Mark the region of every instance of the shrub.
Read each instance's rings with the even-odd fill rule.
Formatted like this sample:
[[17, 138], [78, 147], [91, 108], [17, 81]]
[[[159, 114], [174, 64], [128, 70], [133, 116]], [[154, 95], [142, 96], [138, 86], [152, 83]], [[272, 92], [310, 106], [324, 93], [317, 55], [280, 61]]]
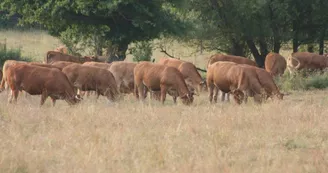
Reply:
[[287, 72], [281, 77], [274, 78], [279, 88], [285, 91], [294, 90], [302, 90], [321, 89], [328, 88], [328, 72], [317, 72], [307, 73], [307, 75], [304, 75], [304, 72], [297, 73], [292, 75]]
[[146, 41], [144, 41], [136, 43], [134, 47], [130, 48], [130, 54], [134, 55], [133, 56], [133, 60], [134, 62], [145, 61], [151, 61], [152, 51], [152, 46], [150, 42]]
[[21, 54], [21, 49], [8, 49], [7, 50], [6, 45], [0, 47], [0, 63], [1, 67], [2, 67], [5, 61], [8, 60], [12, 60], [27, 61], [31, 61], [31, 58], [26, 57], [22, 57]]

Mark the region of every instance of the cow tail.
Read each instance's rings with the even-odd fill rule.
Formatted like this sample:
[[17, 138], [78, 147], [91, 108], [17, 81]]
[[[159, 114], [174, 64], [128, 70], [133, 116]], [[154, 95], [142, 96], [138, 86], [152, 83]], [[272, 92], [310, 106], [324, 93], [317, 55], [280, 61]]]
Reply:
[[0, 86], [0, 92], [7, 88], [7, 86], [5, 86], [6, 82], [6, 74], [5, 73], [6, 69], [5, 71], [4, 69], [3, 74]]

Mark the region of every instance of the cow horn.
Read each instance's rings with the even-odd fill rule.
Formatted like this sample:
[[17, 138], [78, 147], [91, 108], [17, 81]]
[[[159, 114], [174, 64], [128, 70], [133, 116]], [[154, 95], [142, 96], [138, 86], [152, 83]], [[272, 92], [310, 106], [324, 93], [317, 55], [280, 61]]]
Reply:
[[79, 100], [83, 100], [83, 98], [79, 95], [75, 95], [75, 98]]

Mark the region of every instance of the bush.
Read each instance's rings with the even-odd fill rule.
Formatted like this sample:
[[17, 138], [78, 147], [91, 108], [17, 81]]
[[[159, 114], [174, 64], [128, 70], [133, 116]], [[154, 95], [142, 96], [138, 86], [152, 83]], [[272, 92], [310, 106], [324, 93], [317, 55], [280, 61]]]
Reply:
[[12, 60], [27, 61], [31, 61], [31, 58], [26, 57], [22, 57], [21, 54], [21, 49], [6, 49], [6, 45], [0, 47], [0, 63], [1, 67], [2, 67], [5, 61], [8, 60]]
[[291, 74], [287, 72], [281, 77], [274, 78], [279, 88], [285, 91], [296, 90], [302, 90], [321, 89], [328, 88], [328, 72], [318, 72], [308, 73], [308, 75], [304, 75], [304, 73], [298, 73], [291, 75]]
[[144, 41], [136, 43], [134, 47], [132, 48], [130, 48], [130, 54], [134, 55], [133, 56], [133, 60], [134, 62], [145, 61], [151, 61], [152, 51], [152, 46], [150, 42], [146, 41]]

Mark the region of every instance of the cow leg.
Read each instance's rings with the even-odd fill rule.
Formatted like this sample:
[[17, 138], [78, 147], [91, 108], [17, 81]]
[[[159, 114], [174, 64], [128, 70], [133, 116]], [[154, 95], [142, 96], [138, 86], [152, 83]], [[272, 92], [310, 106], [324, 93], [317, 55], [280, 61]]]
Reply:
[[217, 103], [217, 100], [219, 92], [219, 88], [218, 87], [214, 87], [214, 102]]
[[45, 91], [43, 91], [41, 95], [40, 107], [41, 106], [45, 103], [45, 102], [48, 96], [47, 92]]
[[12, 103], [13, 99], [13, 92], [15, 91], [11, 90], [10, 91], [8, 95], [8, 103]]
[[224, 102], [225, 100], [225, 96], [227, 94], [222, 91], [221, 92], [222, 93], [221, 96], [221, 101]]
[[52, 103], [53, 103], [53, 107], [54, 107], [56, 103], [56, 99], [53, 97], [51, 97]]
[[14, 103], [17, 103], [18, 93], [19, 95], [19, 90], [14, 90], [13, 93], [14, 99]]
[[230, 102], [230, 93], [226, 93], [227, 98], [227, 102]]
[[139, 99], [141, 99], [143, 101], [145, 98], [145, 90], [143, 89], [146, 87], [142, 84], [141, 84], [137, 87], [137, 91], [139, 95], [140, 93]]
[[211, 102], [212, 104], [213, 96], [213, 91], [215, 86], [213, 84], [209, 84], [208, 82], [209, 97], [210, 104]]
[[161, 90], [161, 100], [162, 104], [164, 104], [166, 97], [167, 90], [166, 86], [162, 85], [160, 86]]

